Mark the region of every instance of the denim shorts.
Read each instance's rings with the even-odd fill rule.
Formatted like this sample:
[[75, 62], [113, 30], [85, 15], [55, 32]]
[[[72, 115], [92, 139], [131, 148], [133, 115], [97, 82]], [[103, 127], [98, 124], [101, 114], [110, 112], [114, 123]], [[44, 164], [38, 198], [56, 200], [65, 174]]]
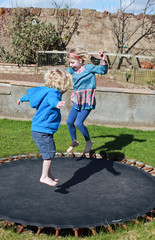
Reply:
[[38, 132], [32, 131], [31, 134], [32, 132], [32, 137], [39, 151], [42, 156], [43, 159], [50, 159], [54, 157], [55, 155], [56, 150], [55, 145], [54, 138], [53, 140], [53, 135], [51, 134]]

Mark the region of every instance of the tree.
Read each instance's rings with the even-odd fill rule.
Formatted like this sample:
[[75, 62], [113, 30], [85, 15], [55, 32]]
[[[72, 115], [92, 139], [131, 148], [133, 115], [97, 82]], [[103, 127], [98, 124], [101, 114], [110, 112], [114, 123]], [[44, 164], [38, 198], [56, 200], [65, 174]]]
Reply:
[[12, 24], [11, 25], [9, 31], [9, 33], [11, 37], [11, 45], [13, 49], [13, 55], [16, 62], [16, 63], [21, 64], [26, 63], [35, 63], [36, 59], [36, 52], [40, 50], [44, 50], [43, 51], [56, 49], [56, 48], [59, 44], [59, 40], [61, 43], [61, 36], [59, 36], [56, 30], [54, 25], [52, 25], [52, 23], [45, 24], [44, 22], [41, 22], [35, 18], [31, 12], [31, 8], [16, 8], [13, 12]]
[[70, 11], [71, 4], [68, 3], [63, 0], [59, 3], [58, 2], [58, 1], [53, 0], [52, 3], [55, 9], [55, 14], [57, 22], [56, 27], [58, 35], [61, 37], [61, 41], [59, 43], [59, 50], [65, 50], [71, 39], [73, 35], [77, 30], [78, 26], [79, 26], [80, 18], [79, 14], [74, 14], [72, 15]]
[[[137, 44], [143, 39], [146, 39], [148, 42], [153, 40], [155, 36], [155, 27], [154, 29], [155, 20], [154, 15], [148, 15], [148, 13], [151, 13], [151, 7], [155, 4], [153, 0], [147, 0], [145, 7], [143, 11], [138, 17], [138, 23], [132, 22], [133, 18], [135, 17], [133, 13], [128, 13], [127, 10], [134, 4], [135, 0], [131, 0], [128, 5], [123, 5], [122, 0], [120, 0], [120, 8], [117, 13], [117, 18], [116, 18], [111, 14], [109, 14], [109, 19], [111, 23], [111, 30], [113, 34], [115, 46], [116, 46], [116, 52], [119, 53], [123, 54], [127, 54], [131, 53], [136, 55], [140, 53], [142, 54], [143, 53], [143, 49], [136, 49]], [[124, 58], [131, 64], [130, 60], [125, 57], [121, 57], [118, 64], [118, 69], [119, 69], [122, 63]], [[111, 66], [112, 67], [115, 61], [116, 61], [116, 56]]]
[[55, 6], [55, 15], [57, 22], [56, 26], [50, 22], [46, 23], [46, 21], [42, 22], [37, 18], [35, 17], [34, 13], [31, 8], [17, 8], [13, 11], [12, 22], [9, 29], [9, 34], [11, 37], [11, 43], [13, 55], [13, 59], [15, 59], [16, 63], [20, 64], [27, 63], [25, 64], [32, 63], [36, 63], [36, 52], [39, 51], [63, 50], [66, 50], [66, 48], [77, 28], [79, 23], [79, 16], [77, 15], [72, 17], [69, 13], [69, 5], [66, 4], [64, 9], [61, 9], [61, 6], [64, 1], [62, 1], [61, 5], [57, 5], [57, 4], [54, 0], [53, 3]]

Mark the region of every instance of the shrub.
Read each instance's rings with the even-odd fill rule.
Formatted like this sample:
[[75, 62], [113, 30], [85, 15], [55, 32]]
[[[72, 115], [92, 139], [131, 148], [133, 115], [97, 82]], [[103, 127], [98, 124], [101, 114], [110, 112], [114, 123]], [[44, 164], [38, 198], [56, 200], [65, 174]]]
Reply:
[[22, 8], [18, 8], [13, 11], [12, 23], [9, 30], [9, 34], [11, 37], [11, 44], [13, 51], [13, 55], [16, 63], [19, 64], [24, 64], [35, 63], [36, 61], [36, 52], [40, 50], [44, 51], [49, 50], [57, 49], [62, 38], [58, 35], [54, 25], [52, 23], [44, 24], [46, 23], [40, 21], [33, 16], [30, 10], [30, 9], [25, 8], [21, 9]]

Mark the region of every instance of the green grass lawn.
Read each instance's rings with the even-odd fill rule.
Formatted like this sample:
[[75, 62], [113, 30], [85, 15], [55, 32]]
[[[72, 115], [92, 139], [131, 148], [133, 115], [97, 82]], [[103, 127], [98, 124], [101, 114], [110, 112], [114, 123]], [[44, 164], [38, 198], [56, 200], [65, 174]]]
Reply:
[[[130, 159], [135, 159], [155, 167], [155, 131], [150, 131], [136, 130], [125, 128], [112, 128], [103, 126], [87, 125], [91, 137], [94, 142], [92, 149], [92, 153], [99, 153], [103, 155], [108, 154], [114, 156], [124, 157]], [[32, 153], [39, 153], [37, 148], [35, 145], [31, 136], [31, 121], [19, 121], [4, 119], [0, 119], [0, 157], [2, 157]], [[67, 126], [62, 124], [57, 132], [54, 136], [56, 147], [57, 152], [66, 152], [67, 149], [71, 142]], [[83, 152], [85, 146], [85, 142], [83, 137], [79, 131], [77, 131], [77, 138], [80, 144], [75, 149], [76, 152]]]
[[[103, 155], [107, 154], [129, 159], [135, 159], [155, 167], [155, 131], [150, 131], [136, 130], [125, 128], [114, 128], [102, 126], [87, 125], [91, 137], [94, 142], [92, 149], [92, 153], [99, 153]], [[31, 136], [31, 121], [19, 121], [4, 119], [0, 119], [0, 158], [17, 155], [32, 153], [38, 154], [39, 153], [35, 145]], [[113, 234], [101, 229], [96, 236], [91, 235], [89, 236], [79, 237], [79, 239], [100, 240], [113, 240], [117, 239], [122, 240], [143, 240], [152, 239], [155, 234], [155, 222], [144, 221], [141, 226], [130, 221], [127, 223], [128, 231], [119, 226], [116, 227]], [[33, 232], [29, 230], [25, 231], [21, 235], [17, 234], [13, 227], [6, 229], [0, 228], [0, 239], [5, 240], [18, 240], [22, 239], [31, 240], [44, 240], [55, 239], [54, 235], [51, 235], [46, 233], [42, 233], [38, 236], [35, 236]], [[71, 142], [68, 131], [67, 126], [62, 124], [59, 130], [54, 136], [57, 152], [66, 152], [67, 149]], [[77, 152], [82, 152], [85, 146], [85, 142], [80, 132], [77, 130], [77, 137], [80, 144], [75, 150]], [[65, 237], [61, 236], [60, 239], [64, 239], [71, 240], [76, 239], [75, 237], [70, 235]], [[1, 226], [4, 221], [0, 221]]]

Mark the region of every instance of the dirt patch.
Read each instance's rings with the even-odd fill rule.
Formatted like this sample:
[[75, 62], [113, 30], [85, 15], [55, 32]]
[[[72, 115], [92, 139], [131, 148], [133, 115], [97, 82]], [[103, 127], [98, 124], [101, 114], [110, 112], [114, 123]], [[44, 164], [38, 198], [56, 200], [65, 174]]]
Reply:
[[[43, 76], [43, 74], [30, 75], [26, 74], [14, 74], [16, 73], [10, 74], [4, 74], [0, 73], [0, 80], [8, 80], [21, 81], [36, 82], [40, 83], [44, 83]], [[96, 79], [96, 83], [98, 87], [103, 87], [120, 88], [124, 88], [123, 84], [117, 82], [108, 77], [104, 76], [100, 76], [102, 77], [97, 77]]]
[[36, 82], [43, 82], [43, 76], [42, 74], [34, 75], [30, 74], [32, 75], [24, 74], [17, 74], [13, 73], [11, 74], [7, 74], [3, 73], [5, 74], [0, 73], [0, 79], [3, 80], [8, 80], [21, 81]]

